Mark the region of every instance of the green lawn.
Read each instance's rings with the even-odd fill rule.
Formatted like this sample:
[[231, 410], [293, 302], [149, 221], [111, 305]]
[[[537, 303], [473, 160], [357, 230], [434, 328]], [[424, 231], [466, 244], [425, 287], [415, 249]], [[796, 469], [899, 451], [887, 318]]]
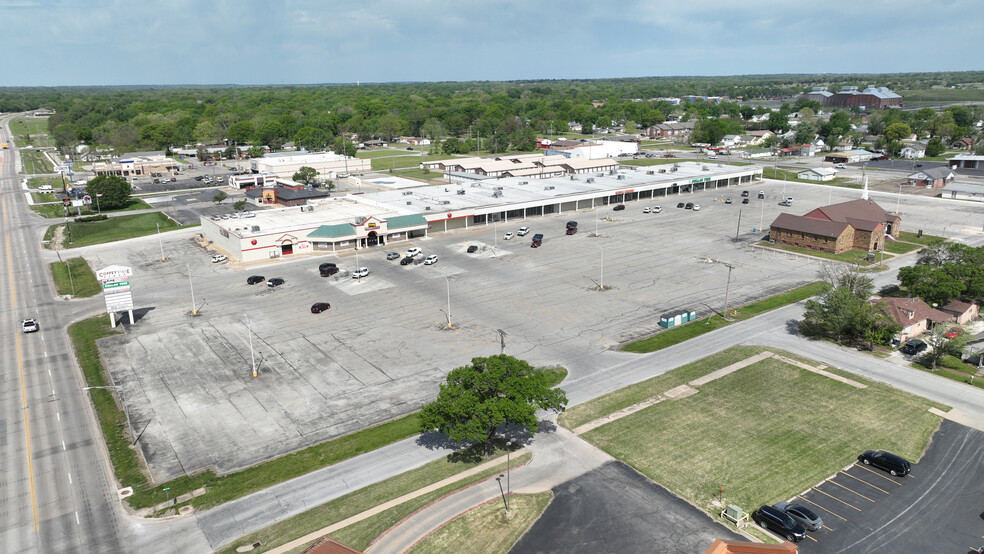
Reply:
[[926, 246], [938, 241], [943, 241], [946, 240], [942, 237], [925, 234], [919, 236], [915, 233], [904, 231], [900, 231], [899, 236], [899, 240], [907, 242], [915, 243]]
[[[377, 158], [372, 158], [371, 163], [372, 170], [381, 171], [392, 169], [418, 168], [421, 161], [421, 157], [418, 151], [416, 155], [392, 156]], [[422, 160], [427, 161], [447, 159], [450, 157], [443, 155], [425, 155]], [[435, 174], [440, 175], [440, 171], [434, 171]]]
[[[941, 419], [927, 411], [934, 403], [882, 384], [867, 381], [846, 373], [851, 379], [864, 382], [869, 388], [860, 389], [770, 358], [699, 387], [699, 393], [682, 399], [665, 401], [583, 434], [584, 438], [694, 504], [709, 511], [720, 487], [724, 487], [724, 499], [749, 511], [762, 504], [784, 500], [812, 486], [851, 463], [859, 453], [872, 448], [885, 448], [913, 460], [918, 460]], [[708, 369], [725, 366], [736, 357], [730, 349], [700, 362]]]
[[357, 151], [356, 157], [362, 159], [366, 159], [382, 157], [415, 155], [419, 158], [420, 154], [420, 150], [418, 148], [412, 151], [406, 150], [389, 150]]
[[102, 292], [102, 288], [94, 273], [83, 257], [76, 257], [65, 261], [51, 263], [50, 267], [59, 295], [72, 295], [76, 297], [90, 297]]
[[22, 160], [23, 172], [29, 174], [41, 174], [53, 172], [53, 164], [45, 157], [41, 151], [35, 150], [21, 150], [20, 155]]
[[[369, 509], [480, 465], [486, 460], [467, 462], [450, 462], [445, 459], [440, 459], [333, 500], [241, 538], [218, 550], [218, 554], [233, 554], [238, 546], [260, 542], [262, 546], [251, 551], [257, 553], [266, 551], [365, 511]], [[422, 507], [452, 492], [477, 481], [503, 472], [506, 468], [504, 463], [478, 474], [461, 480], [393, 507], [371, 517], [332, 533], [332, 537], [356, 549], [364, 550], [374, 538]], [[532, 455], [525, 454], [512, 459], [513, 466], [527, 462]]]
[[678, 144], [671, 142], [652, 142], [642, 141], [639, 148], [648, 150], [651, 149], [686, 149], [690, 147], [688, 145]]
[[[861, 185], [853, 182], [853, 180], [848, 178], [836, 177], [829, 181], [816, 181], [805, 179], [801, 179], [797, 177], [799, 171], [789, 171], [772, 167], [766, 166], [763, 169], [763, 178], [773, 179], [812, 184], [817, 184], [842, 187], [844, 188], [861, 189]], [[798, 163], [806, 163], [804, 162], [795, 162]]]
[[32, 198], [33, 202], [38, 203], [44, 203], [55, 202], [56, 200], [54, 193], [32, 193]]
[[415, 168], [403, 169], [399, 169], [391, 173], [394, 175], [410, 179], [439, 182], [443, 179], [443, 175], [440, 171], [428, 170], [419, 168]]
[[822, 292], [827, 285], [822, 282], [814, 282], [796, 288], [743, 306], [729, 306], [729, 311], [733, 310], [738, 313], [732, 315], [732, 321], [726, 321], [719, 313], [714, 315], [660, 332], [651, 337], [627, 344], [621, 349], [629, 352], [644, 353], [660, 350], [714, 330], [729, 325], [735, 321], [740, 321], [814, 296]]
[[28, 179], [27, 184], [28, 188], [35, 189], [46, 185], [51, 187], [55, 190], [61, 190], [63, 187], [62, 177], [58, 176], [52, 176], [50, 177], [33, 177]]
[[11, 120], [9, 125], [11, 134], [15, 136], [25, 135], [48, 134], [48, 118], [27, 119], [23, 118], [17, 118]]
[[[62, 224], [70, 226], [70, 231], [66, 233], [66, 242], [70, 233], [72, 240], [70, 247], [78, 247], [117, 241], [157, 233], [157, 223], [162, 231], [183, 228], [160, 212], [148, 213], [115, 217], [100, 221]], [[63, 246], [69, 247], [69, 243]], [[197, 225], [187, 226], [192, 227]]]
[[441, 554], [460, 550], [462, 545], [467, 544], [469, 550], [489, 554], [507, 554], [524, 533], [542, 515], [553, 496], [551, 491], [535, 494], [517, 494], [510, 497], [511, 518], [506, 517], [503, 503], [497, 500], [483, 505], [465, 514], [449, 523], [425, 539], [412, 549], [413, 554]]
[[906, 242], [904, 242], [885, 240], [885, 251], [895, 254], [904, 254], [922, 248], [923, 245]]
[[[823, 252], [785, 244], [774, 244], [766, 242], [760, 242], [759, 245], [769, 248], [838, 261], [848, 263], [855, 263], [863, 267], [874, 266], [878, 265], [881, 260], [881, 255], [877, 252], [874, 260], [869, 261], [866, 257], [867, 253], [856, 250], [849, 250], [841, 253]], [[890, 254], [885, 256], [891, 260]], [[892, 252], [891, 248], [886, 250]]]

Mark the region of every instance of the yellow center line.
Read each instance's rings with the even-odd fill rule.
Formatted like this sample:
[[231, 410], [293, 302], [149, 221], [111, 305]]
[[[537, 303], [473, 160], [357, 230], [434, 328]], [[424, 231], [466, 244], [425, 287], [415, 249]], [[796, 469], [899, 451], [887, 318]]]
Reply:
[[846, 519], [830, 509], [815, 503], [806, 498], [801, 495], [798, 495], [799, 498], [819, 508], [820, 509], [825, 511], [846, 522]]
[[[19, 332], [15, 337], [19, 378], [21, 391], [22, 407], [24, 418], [26, 447], [31, 503], [35, 532], [39, 533], [39, 517], [35, 489], [31, 440], [29, 406], [26, 394], [26, 383], [24, 373], [22, 346]], [[11, 308], [15, 311], [17, 307], [10, 240], [10, 233], [4, 233], [8, 271], [10, 283]], [[2, 201], [2, 214], [5, 227], [7, 223], [7, 205], [5, 197]]]
[[858, 467], [897, 485], [901, 485], [902, 484], [873, 470], [864, 465], [860, 464], [855, 464], [855, 467]]
[[844, 489], [860, 497], [868, 500], [873, 503], [877, 502], [876, 501], [851, 489], [846, 486], [831, 480], [826, 481]]
[[838, 472], [849, 477], [887, 494], [890, 494], [890, 492], [858, 478], [843, 471]]
[[848, 503], [820, 490], [815, 487], [811, 489], [822, 494], [851, 508], [857, 511], [861, 512], [862, 510]]

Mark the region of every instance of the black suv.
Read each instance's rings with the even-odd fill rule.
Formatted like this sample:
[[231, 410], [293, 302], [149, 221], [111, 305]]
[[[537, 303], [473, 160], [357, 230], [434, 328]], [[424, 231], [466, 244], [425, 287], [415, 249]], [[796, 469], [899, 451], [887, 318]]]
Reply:
[[928, 345], [924, 341], [917, 339], [912, 339], [907, 342], [900, 348], [900, 352], [907, 355], [914, 355], [919, 353], [927, 349]]
[[335, 263], [323, 263], [319, 265], [319, 272], [322, 277], [326, 277], [334, 275], [338, 273], [339, 271]]
[[247, 278], [247, 283], [248, 285], [252, 285], [264, 282], [266, 277], [258, 275], [254, 275]]
[[797, 542], [804, 539], [806, 535], [806, 529], [802, 524], [798, 523], [790, 516], [784, 512], [771, 506], [764, 505], [755, 511], [752, 517], [755, 522], [763, 529], [768, 529], [784, 537], [791, 542]]

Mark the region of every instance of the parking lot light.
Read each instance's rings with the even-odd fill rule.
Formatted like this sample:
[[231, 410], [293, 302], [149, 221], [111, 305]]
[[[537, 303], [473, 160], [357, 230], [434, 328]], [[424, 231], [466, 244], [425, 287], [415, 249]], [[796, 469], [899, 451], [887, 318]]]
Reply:
[[450, 295], [450, 281], [447, 275], [441, 275], [445, 278], [447, 285], [447, 308], [446, 317], [447, 321], [446, 325], [446, 329], [453, 329], [452, 317]]
[[251, 323], [249, 319], [247, 314], [243, 313], [246, 319], [248, 330], [248, 335], [249, 345], [251, 357], [251, 361], [252, 375], [254, 378], [258, 376], [255, 361], [254, 351], [253, 349], [252, 340]]

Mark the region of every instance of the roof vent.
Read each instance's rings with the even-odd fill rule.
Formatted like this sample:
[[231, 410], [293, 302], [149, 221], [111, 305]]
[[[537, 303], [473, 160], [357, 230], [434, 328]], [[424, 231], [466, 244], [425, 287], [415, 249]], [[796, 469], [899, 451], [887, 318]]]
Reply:
[[407, 201], [406, 204], [407, 205], [412, 205], [412, 202], [411, 201]]
[[546, 186], [545, 185], [544, 190], [554, 190], [555, 188], [555, 187], [551, 185], [550, 186]]
[[[646, 173], [648, 175], [653, 175], [656, 173], [652, 170], [647, 170]], [[665, 171], [665, 169], [659, 169], [660, 173], [664, 173]]]

